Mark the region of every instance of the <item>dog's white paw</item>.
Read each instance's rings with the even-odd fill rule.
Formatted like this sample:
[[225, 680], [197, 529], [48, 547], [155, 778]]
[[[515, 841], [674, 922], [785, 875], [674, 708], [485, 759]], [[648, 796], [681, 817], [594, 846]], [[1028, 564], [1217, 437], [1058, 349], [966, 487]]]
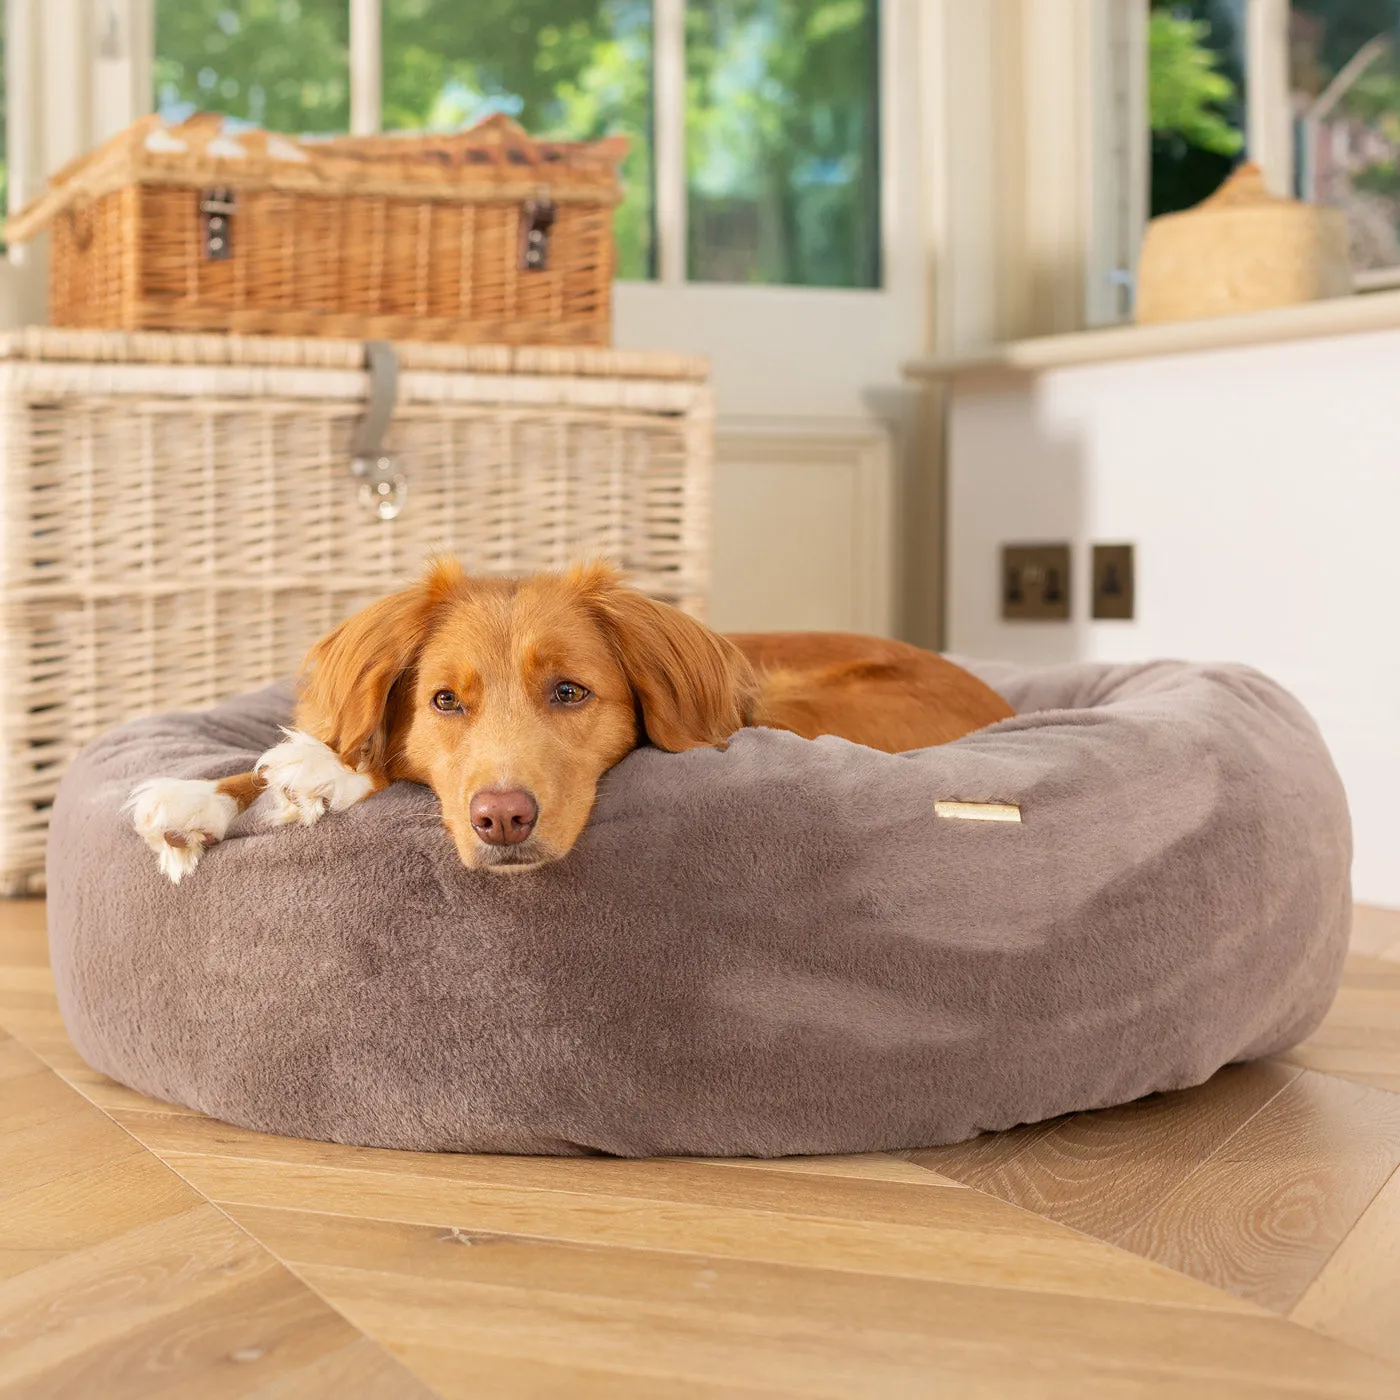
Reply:
[[370, 796], [375, 787], [369, 776], [343, 764], [337, 754], [324, 743], [300, 731], [284, 729], [285, 741], [261, 755], [254, 770], [265, 779], [272, 804], [267, 820], [273, 825], [295, 823], [311, 826], [328, 811], [339, 812]]
[[130, 795], [124, 809], [131, 813], [134, 828], [159, 859], [159, 869], [175, 884], [195, 869], [204, 851], [224, 838], [239, 809], [233, 798], [218, 791], [215, 780], [156, 779], [141, 783]]

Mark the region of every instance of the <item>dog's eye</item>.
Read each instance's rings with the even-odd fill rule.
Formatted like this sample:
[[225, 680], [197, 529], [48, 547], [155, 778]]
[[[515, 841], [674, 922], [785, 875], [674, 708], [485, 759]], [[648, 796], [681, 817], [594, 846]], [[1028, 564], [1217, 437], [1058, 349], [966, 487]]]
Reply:
[[435, 709], [441, 713], [448, 714], [460, 712], [462, 708], [461, 703], [456, 693], [449, 689], [440, 689], [433, 695], [431, 703]]
[[564, 705], [578, 705], [589, 697], [591, 692], [581, 685], [570, 681], [561, 681], [554, 687], [553, 698], [557, 703]]

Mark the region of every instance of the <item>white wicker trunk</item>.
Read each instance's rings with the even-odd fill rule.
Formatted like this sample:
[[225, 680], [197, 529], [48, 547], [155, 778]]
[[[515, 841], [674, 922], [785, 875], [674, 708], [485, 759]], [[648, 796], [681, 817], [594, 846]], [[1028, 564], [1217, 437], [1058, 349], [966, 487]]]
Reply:
[[452, 549], [476, 572], [511, 573], [563, 566], [581, 557], [606, 557], [622, 564], [639, 587], [701, 615], [707, 593], [713, 411], [703, 363], [687, 357], [586, 350], [401, 345], [398, 404], [385, 445], [408, 481], [406, 504], [396, 520], [377, 519], [350, 473], [350, 438], [363, 413], [368, 384], [363, 345], [348, 342], [36, 330], [0, 336], [0, 453], [4, 474], [0, 828], [0, 888], [13, 894], [40, 887], [49, 806], [66, 763], [93, 735], [134, 715], [194, 707], [292, 675], [309, 645], [345, 615], [415, 575], [433, 549]]

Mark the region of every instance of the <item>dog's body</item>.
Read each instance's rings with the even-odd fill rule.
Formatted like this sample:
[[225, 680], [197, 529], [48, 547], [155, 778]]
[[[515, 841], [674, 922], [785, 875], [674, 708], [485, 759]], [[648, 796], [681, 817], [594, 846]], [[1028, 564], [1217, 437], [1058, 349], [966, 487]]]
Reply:
[[798, 633], [721, 637], [687, 616], [623, 586], [614, 572], [599, 566], [517, 580], [469, 579], [453, 561], [443, 561], [414, 586], [364, 609], [319, 643], [309, 656], [292, 731], [248, 773], [217, 781], [156, 779], [139, 787], [130, 800], [134, 824], [176, 883], [264, 790], [272, 797], [271, 821], [313, 823], [328, 811], [341, 811], [398, 780], [432, 786], [464, 864], [499, 870], [528, 869], [568, 854], [588, 820], [600, 776], [643, 742], [671, 752], [723, 744], [747, 725], [785, 729], [807, 738], [831, 734], [892, 753], [944, 743], [1013, 714], [999, 695], [946, 659], [903, 643], [838, 634]]

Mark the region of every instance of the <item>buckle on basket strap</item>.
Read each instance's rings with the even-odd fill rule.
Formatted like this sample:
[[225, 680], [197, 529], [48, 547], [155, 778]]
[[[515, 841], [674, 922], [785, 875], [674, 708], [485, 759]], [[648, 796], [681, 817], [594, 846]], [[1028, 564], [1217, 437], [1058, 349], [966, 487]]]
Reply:
[[522, 271], [537, 271], [547, 269], [550, 231], [556, 219], [556, 207], [545, 189], [541, 189], [537, 196], [524, 202], [521, 209], [519, 266]]
[[236, 196], [233, 190], [224, 186], [203, 191], [200, 198], [199, 209], [203, 217], [203, 240], [205, 259], [211, 261], [229, 260], [232, 255], [232, 217], [236, 210]]
[[358, 496], [361, 503], [382, 521], [394, 520], [406, 506], [407, 480], [398, 470], [395, 461], [383, 452], [383, 440], [396, 403], [399, 362], [393, 347], [387, 341], [368, 341], [365, 346], [366, 365], [369, 376], [369, 391], [365, 414], [356, 427], [351, 444], [351, 474], [360, 480]]

